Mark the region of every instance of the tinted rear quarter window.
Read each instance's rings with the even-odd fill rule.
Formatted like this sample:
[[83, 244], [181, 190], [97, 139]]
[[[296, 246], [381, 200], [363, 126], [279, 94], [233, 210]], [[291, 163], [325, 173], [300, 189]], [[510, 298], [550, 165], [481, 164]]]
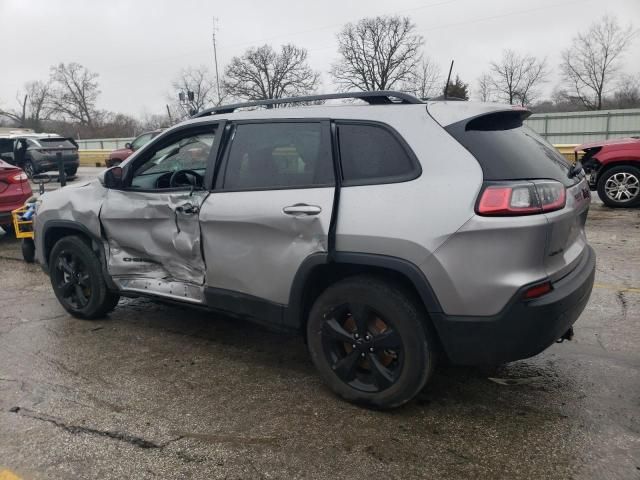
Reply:
[[340, 155], [344, 184], [344, 186], [379, 183], [390, 183], [410, 180], [417, 177], [420, 173], [419, 167], [408, 150], [403, 145], [400, 140], [388, 128], [376, 125], [362, 124], [338, 123], [338, 132]]
[[474, 155], [483, 170], [484, 180], [489, 181], [531, 179], [552, 179], [562, 182], [569, 187], [578, 180], [568, 178], [569, 165], [562, 155], [540, 135], [523, 124], [520, 112], [499, 112], [464, 121], [449, 126], [445, 129]]

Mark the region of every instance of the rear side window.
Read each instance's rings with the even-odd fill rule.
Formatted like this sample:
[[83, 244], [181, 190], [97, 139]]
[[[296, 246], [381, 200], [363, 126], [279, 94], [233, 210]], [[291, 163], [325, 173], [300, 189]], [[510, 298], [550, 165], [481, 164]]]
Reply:
[[580, 179], [568, 179], [569, 164], [557, 150], [533, 130], [522, 124], [521, 112], [497, 112], [447, 126], [446, 130], [474, 155], [481, 166], [485, 181], [536, 179], [551, 179], [559, 181], [569, 186]]
[[236, 126], [229, 152], [222, 189], [229, 190], [260, 189], [298, 188], [333, 185], [333, 168], [330, 143], [327, 130], [321, 123], [307, 122], [283, 122], [271, 123], [240, 124]]
[[344, 184], [345, 186], [378, 183], [389, 183], [409, 180], [417, 177], [420, 172], [417, 163], [395, 135], [388, 129], [379, 125], [339, 123], [337, 127]]

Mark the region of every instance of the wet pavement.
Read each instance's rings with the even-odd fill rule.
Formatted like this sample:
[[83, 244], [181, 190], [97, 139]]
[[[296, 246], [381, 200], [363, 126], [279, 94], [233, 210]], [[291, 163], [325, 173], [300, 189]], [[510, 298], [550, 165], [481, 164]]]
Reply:
[[300, 338], [272, 334], [244, 322], [201, 311], [158, 304], [145, 299], [123, 300], [108, 320], [82, 321], [70, 317], [56, 302], [47, 279], [38, 266], [22, 263], [17, 240], [0, 236], [0, 479], [4, 468], [22, 478], [175, 478], [477, 478], [640, 479], [640, 210], [609, 210], [595, 200], [588, 221], [588, 236], [598, 255], [596, 286], [587, 309], [577, 323], [575, 340], [555, 345], [537, 357], [494, 369], [442, 368], [415, 401], [393, 412], [377, 412], [353, 406], [336, 398], [320, 383]]

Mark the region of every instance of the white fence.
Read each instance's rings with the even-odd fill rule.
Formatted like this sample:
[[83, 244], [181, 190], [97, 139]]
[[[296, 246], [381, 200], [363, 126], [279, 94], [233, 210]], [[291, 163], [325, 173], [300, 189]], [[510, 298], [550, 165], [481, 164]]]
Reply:
[[578, 144], [605, 139], [635, 136], [640, 136], [640, 109], [627, 109], [623, 110], [616, 110], [535, 114], [526, 121], [527, 125], [538, 132], [554, 145], [563, 144]]

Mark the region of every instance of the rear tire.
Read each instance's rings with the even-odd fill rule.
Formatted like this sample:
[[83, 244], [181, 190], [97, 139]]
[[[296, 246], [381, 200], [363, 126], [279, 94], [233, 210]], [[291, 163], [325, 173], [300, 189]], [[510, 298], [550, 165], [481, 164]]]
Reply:
[[364, 275], [345, 279], [327, 288], [316, 300], [310, 312], [307, 328], [308, 347], [311, 357], [323, 380], [333, 391], [346, 400], [376, 408], [384, 409], [397, 407], [411, 400], [425, 385], [433, 372], [436, 359], [436, 340], [423, 310], [416, 300], [400, 288], [377, 277]]
[[77, 173], [77, 167], [72, 167], [74, 168], [70, 168], [67, 170], [65, 170], [65, 173], [67, 177], [75, 177]]
[[114, 309], [119, 300], [119, 295], [109, 290], [103, 277], [101, 263], [88, 244], [78, 236], [67, 236], [59, 240], [52, 249], [49, 262], [50, 279], [54, 292], [60, 303], [69, 313], [76, 317], [84, 319], [94, 319], [103, 317], [109, 312]]
[[640, 204], [640, 168], [628, 165], [620, 165], [606, 170], [603, 175], [599, 176], [597, 183], [598, 194], [604, 204], [610, 207], [617, 208], [632, 207]]

